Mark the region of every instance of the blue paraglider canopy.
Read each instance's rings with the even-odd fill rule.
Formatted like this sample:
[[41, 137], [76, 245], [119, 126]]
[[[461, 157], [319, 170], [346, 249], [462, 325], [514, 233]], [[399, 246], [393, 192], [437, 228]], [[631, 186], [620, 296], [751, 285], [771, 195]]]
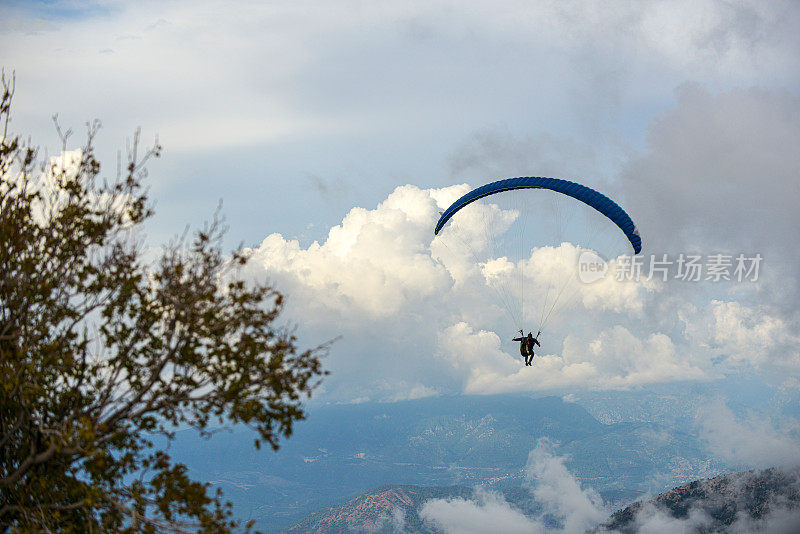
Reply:
[[435, 228], [436, 236], [452, 216], [464, 207], [477, 200], [494, 194], [517, 189], [545, 189], [564, 194], [584, 203], [593, 208], [608, 218], [625, 234], [637, 255], [642, 251], [642, 240], [636, 227], [629, 215], [616, 203], [598, 191], [574, 182], [557, 178], [539, 177], [520, 177], [496, 181], [474, 189], [457, 200], [443, 212]]

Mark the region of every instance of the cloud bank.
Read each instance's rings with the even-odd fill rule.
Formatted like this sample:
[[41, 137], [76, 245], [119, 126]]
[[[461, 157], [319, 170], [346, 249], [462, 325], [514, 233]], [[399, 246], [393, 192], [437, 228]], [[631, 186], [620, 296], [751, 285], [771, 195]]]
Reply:
[[[696, 251], [763, 252], [765, 265], [757, 282], [690, 283], [671, 280], [617, 281], [614, 276], [576, 287], [576, 298], [544, 338], [545, 344], [532, 369], [523, 367], [498, 298], [489, 289], [489, 279], [513, 276], [522, 266], [501, 257], [481, 265], [468, 256], [446, 255], [431, 231], [440, 212], [470, 187], [466, 185], [427, 189], [412, 185], [398, 187], [374, 209], [355, 208], [320, 241], [303, 248], [298, 242], [273, 233], [253, 252], [255, 275], [267, 275], [289, 293], [293, 317], [315, 332], [343, 335], [348, 350], [332, 354], [333, 374], [358, 373], [358, 383], [350, 385], [359, 398], [379, 398], [396, 385], [428, 393], [538, 391], [562, 388], [626, 389], [661, 382], [717, 379], [744, 372], [796, 389], [800, 375], [800, 338], [796, 333], [800, 320], [790, 292], [796, 280], [795, 266], [776, 251], [796, 230], [791, 169], [797, 169], [797, 156], [785, 146], [763, 141], [760, 134], [774, 130], [794, 139], [797, 132], [791, 117], [800, 112], [800, 101], [781, 93], [733, 91], [716, 96], [687, 89], [674, 109], [652, 124], [650, 147], [632, 158], [613, 191], [642, 228], [646, 252]], [[567, 243], [554, 247], [532, 247], [523, 262], [531, 267], [531, 287], [540, 285], [536, 273], [569, 268], [579, 250]], [[715, 119], [720, 136], [703, 136], [698, 113]], [[483, 247], [477, 227], [470, 239], [476, 249]], [[332, 383], [328, 392], [341, 394], [348, 388]], [[755, 214], [761, 205], [771, 207], [763, 218]], [[370, 380], [380, 375], [380, 388], [369, 388]], [[755, 172], [761, 164], [769, 176]], [[757, 237], [769, 231], [770, 240]], [[503, 213], [491, 215], [501, 222]]]
[[[475, 533], [492, 531], [530, 533], [561, 532], [567, 533], [584, 532], [604, 519], [607, 515], [600, 498], [593, 490], [582, 488], [580, 483], [569, 473], [564, 464], [565, 458], [554, 455], [552, 444], [541, 440], [530, 454], [525, 470], [527, 482], [534, 500], [543, 506], [543, 512], [537, 517], [529, 517], [509, 505], [500, 495], [481, 489], [476, 491], [476, 500], [454, 499], [435, 499], [427, 501], [420, 511], [420, 518], [431, 523], [446, 533]], [[559, 527], [553, 527], [555, 521]]]
[[[446, 533], [472, 533], [493, 531], [547, 533], [584, 533], [605, 522], [612, 511], [593, 490], [584, 487], [565, 467], [565, 458], [556, 455], [551, 444], [544, 439], [531, 451], [525, 470], [527, 487], [538, 512], [524, 514], [510, 505], [501, 495], [477, 487], [473, 499], [433, 499], [426, 502], [420, 510], [420, 518]], [[769, 487], [764, 491], [775, 492], [772, 497], [759, 503], [759, 508], [752, 510], [753, 488], [745, 488], [752, 474], [744, 473], [721, 484], [709, 486], [710, 499], [690, 505], [683, 517], [675, 517], [670, 511], [652, 503], [647, 503], [636, 510], [628, 527], [641, 534], [669, 532], [684, 533], [703, 531], [719, 526], [710, 514], [710, 510], [716, 510], [718, 517], [726, 517], [720, 512], [727, 503], [738, 507], [737, 515], [725, 527], [725, 531], [739, 534], [768, 532], [787, 533], [795, 532], [800, 524], [800, 515], [796, 506], [783, 497], [797, 491], [791, 487]], [[797, 483], [797, 472], [791, 470], [774, 478], [791, 485]], [[754, 518], [747, 512], [758, 512], [759, 517]], [[601, 529], [600, 532], [618, 532]]]
[[700, 429], [700, 435], [706, 442], [712, 455], [730, 464], [751, 468], [784, 467], [797, 467], [800, 457], [800, 427], [797, 420], [790, 420], [779, 426], [763, 416], [753, 414], [737, 417], [733, 412], [721, 399], [717, 397], [698, 409], [696, 416], [696, 421]]
[[[369, 379], [379, 376], [385, 386], [387, 367], [399, 387], [444, 392], [493, 393], [552, 389], [562, 387], [624, 388], [662, 381], [704, 379], [714, 375], [708, 364], [690, 354], [666, 333], [641, 329], [645, 309], [661, 290], [651, 281], [618, 281], [612, 276], [591, 284], [574, 283], [576, 299], [553, 330], [556, 343], [550, 342], [532, 368], [525, 368], [514, 343], [510, 343], [509, 321], [488, 282], [499, 274], [465, 257], [442, 259], [441, 246], [431, 232], [440, 211], [469, 188], [463, 185], [427, 190], [408, 184], [398, 188], [373, 210], [353, 208], [338, 226], [331, 229], [326, 240], [302, 247], [299, 242], [276, 234], [269, 235], [258, 248], [247, 251], [252, 258], [249, 276], [267, 276], [289, 296], [289, 315], [318, 335], [342, 335], [348, 350], [334, 350], [330, 364], [334, 373], [359, 373], [356, 397], [369, 396]], [[566, 243], [557, 248], [533, 248], [525, 261], [530, 267], [532, 286], [541, 270], [577, 269], [577, 249]], [[572, 316], [584, 318], [570, 323]]]

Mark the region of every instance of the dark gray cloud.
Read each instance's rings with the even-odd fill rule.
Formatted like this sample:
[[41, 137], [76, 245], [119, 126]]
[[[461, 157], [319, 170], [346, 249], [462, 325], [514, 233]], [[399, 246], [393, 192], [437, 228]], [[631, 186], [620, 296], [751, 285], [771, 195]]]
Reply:
[[795, 245], [800, 224], [800, 128], [800, 98], [787, 90], [739, 89], [714, 94], [696, 85], [684, 85], [677, 92], [677, 105], [655, 119], [649, 129], [646, 151], [626, 164], [621, 174], [620, 191], [628, 210], [638, 223], [648, 252], [762, 253], [765, 277], [771, 278], [772, 289], [779, 294], [792, 294], [800, 274], [800, 250]]
[[505, 130], [487, 129], [473, 135], [459, 146], [450, 158], [451, 174], [461, 180], [468, 181], [478, 185], [486, 181], [517, 176], [552, 176], [576, 179], [597, 179], [597, 170], [599, 159], [595, 146], [568, 138], [564, 139], [546, 133], [519, 138]]
[[678, 90], [677, 106], [657, 117], [649, 129], [647, 151], [627, 164], [621, 175], [621, 184], [629, 211], [635, 215], [652, 249], [671, 248], [719, 251], [737, 249], [750, 250], [782, 248], [794, 238], [800, 224], [800, 150], [800, 99], [787, 91], [736, 90], [714, 95], [696, 85], [687, 85]]

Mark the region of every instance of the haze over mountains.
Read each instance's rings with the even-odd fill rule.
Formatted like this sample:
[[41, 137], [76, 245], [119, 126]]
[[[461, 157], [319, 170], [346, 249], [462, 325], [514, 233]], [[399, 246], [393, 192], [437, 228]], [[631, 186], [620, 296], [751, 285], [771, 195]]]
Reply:
[[[769, 470], [742, 472], [692, 482], [665, 492], [653, 498], [637, 502], [612, 514], [609, 519], [590, 531], [594, 534], [608, 533], [629, 534], [644, 532], [780, 532], [788, 534], [800, 531], [800, 470]], [[520, 522], [516, 524], [523, 532], [566, 531], [564, 521], [548, 513], [546, 506], [536, 500], [530, 489], [523, 487], [506, 488], [492, 496], [483, 490], [460, 486], [438, 487], [404, 486], [382, 486], [339, 505], [327, 508], [309, 516], [288, 529], [286, 533], [344, 533], [367, 532], [388, 534], [410, 532], [429, 534], [444, 532], [481, 532], [482, 525], [473, 523], [472, 529], [467, 522], [442, 525], [436, 513], [437, 507], [479, 506], [492, 498], [498, 503], [506, 503], [509, 511], [531, 521], [527, 524]]]
[[646, 529], [655, 530], [714, 532], [800, 532], [800, 470], [795, 468], [784, 470], [771, 469], [759, 471], [740, 472], [707, 480], [696, 481], [671, 490], [645, 502], [638, 502], [613, 514], [610, 520], [597, 529], [598, 532], [618, 532], [622, 534], [632, 534]]
[[[599, 523], [612, 512], [640, 498], [656, 494], [691, 481], [741, 469], [741, 464], [726, 462], [711, 454], [708, 433], [692, 420], [698, 404], [709, 403], [709, 394], [725, 394], [710, 383], [703, 387], [683, 385], [628, 392], [573, 394], [535, 398], [523, 395], [437, 397], [392, 403], [374, 403], [312, 407], [309, 417], [277, 453], [253, 450], [251, 434], [244, 430], [220, 433], [203, 442], [186, 431], [172, 447], [172, 455], [191, 467], [193, 475], [222, 488], [241, 519], [254, 519], [258, 529], [275, 533], [322, 509], [340, 504], [382, 486], [428, 486], [417, 495], [434, 495], [441, 487], [458, 486], [457, 494], [479, 486], [516, 500], [515, 509], [524, 509], [526, 497], [536, 486], [536, 469], [555, 469], [596, 510], [587, 516], [587, 527]], [[771, 397], [759, 385], [742, 383], [737, 390], [750, 407], [760, 405], [748, 397], [758, 397], [764, 405], [786, 404], [783, 410], [796, 411], [793, 399], [784, 399], [778, 391]], [[532, 464], [532, 452], [540, 451], [540, 468]], [[733, 412], [741, 411], [731, 402]], [[584, 401], [593, 413], [582, 406]]]

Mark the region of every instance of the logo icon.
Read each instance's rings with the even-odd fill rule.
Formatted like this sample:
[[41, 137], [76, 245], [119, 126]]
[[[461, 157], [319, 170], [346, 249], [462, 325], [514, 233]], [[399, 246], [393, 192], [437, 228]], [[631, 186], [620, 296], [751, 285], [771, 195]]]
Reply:
[[591, 283], [600, 280], [605, 277], [608, 271], [608, 263], [596, 253], [590, 250], [583, 250], [578, 257], [578, 276], [581, 282], [586, 283]]

